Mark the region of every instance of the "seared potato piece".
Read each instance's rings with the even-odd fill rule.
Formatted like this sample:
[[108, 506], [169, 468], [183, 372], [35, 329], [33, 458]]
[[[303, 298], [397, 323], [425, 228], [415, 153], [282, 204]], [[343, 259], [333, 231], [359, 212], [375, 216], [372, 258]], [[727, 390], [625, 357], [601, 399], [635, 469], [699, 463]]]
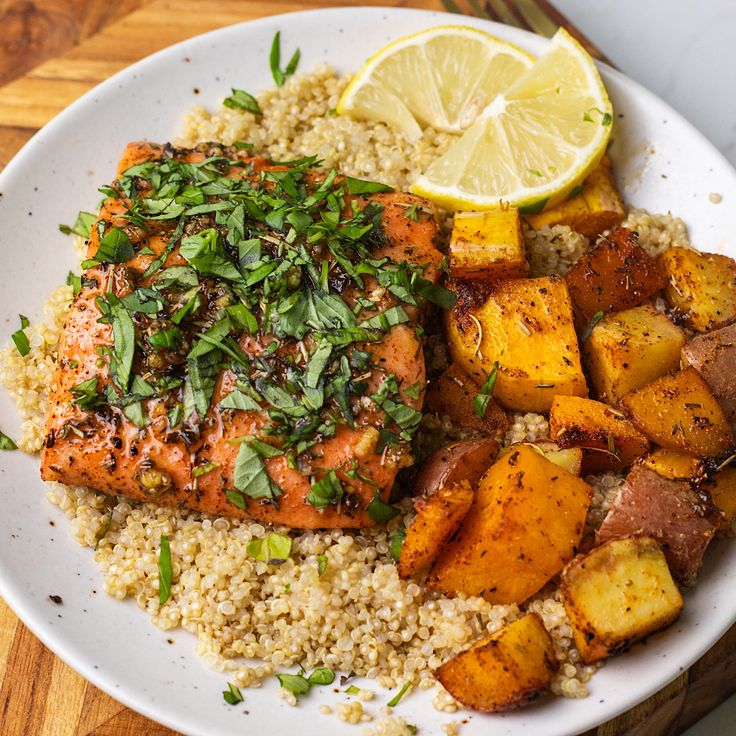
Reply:
[[550, 438], [562, 447], [583, 447], [583, 468], [585, 472], [596, 472], [621, 469], [630, 466], [634, 460], [648, 451], [650, 444], [646, 437], [642, 434], [619, 412], [600, 402], [579, 397], [559, 396], [554, 399], [549, 415], [550, 431]]
[[482, 418], [477, 415], [473, 408], [473, 401], [479, 392], [479, 387], [467, 373], [453, 362], [442, 374], [432, 381], [426, 395], [424, 410], [449, 417], [453, 425], [491, 435], [504, 431], [508, 428], [509, 422], [505, 413], [492, 399], [488, 403]]
[[708, 332], [729, 325], [736, 320], [736, 263], [733, 259], [723, 255], [703, 253], [687, 248], [675, 247], [669, 249], [659, 256], [659, 263], [664, 271], [668, 280], [664, 295], [669, 305], [683, 324], [698, 332]]
[[734, 448], [734, 438], [725, 415], [704, 379], [691, 367], [672, 374], [664, 376], [624, 397], [622, 405], [634, 425], [655, 443], [665, 448], [701, 457], [723, 457]]
[[681, 612], [683, 603], [680, 593], [671, 575], [659, 544], [651, 537], [642, 536], [609, 541], [570, 563], [562, 573], [560, 588], [564, 605], [573, 630], [575, 643], [584, 661], [591, 663], [625, 651], [634, 643], [675, 621]]
[[521, 444], [497, 461], [481, 478], [474, 501], [460, 528], [439, 554], [427, 580], [428, 586], [446, 594], [463, 593], [482, 596], [492, 603], [520, 603], [535, 593], [573, 557], [581, 539], [592, 490], [583, 480], [565, 471], [528, 446]]
[[702, 487], [709, 492], [713, 502], [717, 508], [721, 512], [723, 523], [723, 528], [729, 535], [733, 536], [736, 531], [732, 526], [736, 518], [736, 468], [732, 467], [727, 467], [714, 475], [715, 476]]
[[468, 649], [442, 665], [434, 673], [435, 677], [454, 698], [464, 705], [476, 711], [493, 712], [509, 710], [523, 705], [536, 699], [548, 686], [558, 667], [551, 638], [538, 615], [534, 613], [528, 613], [521, 618], [507, 625], [495, 633], [479, 640]]
[[642, 466], [635, 466], [630, 472], [597, 533], [597, 539], [602, 542], [617, 537], [645, 534], [657, 540], [661, 545], [673, 576], [684, 585], [693, 585], [702, 563], [703, 554], [721, 522], [720, 516], [708, 497], [693, 490], [689, 482], [669, 480]]
[[706, 463], [701, 459], [682, 453], [662, 448], [658, 448], [641, 459], [641, 465], [663, 477], [672, 480], [684, 480], [697, 483], [706, 477], [707, 470]]
[[626, 394], [680, 367], [680, 352], [685, 342], [685, 336], [682, 330], [651, 305], [643, 305], [604, 317], [593, 329], [583, 347], [583, 355], [592, 387], [600, 400], [614, 405]]
[[665, 286], [666, 278], [658, 265], [639, 245], [636, 233], [624, 228], [618, 228], [575, 263], [565, 277], [574, 303], [582, 318], [583, 323], [588, 322], [599, 310], [606, 314], [639, 305]]
[[518, 208], [506, 205], [497, 207], [481, 212], [463, 212], [455, 214], [449, 249], [450, 271], [453, 278], [493, 280], [528, 276], [529, 270]]
[[444, 487], [453, 485], [467, 480], [473, 488], [477, 485], [481, 477], [494, 462], [499, 451], [499, 444], [495, 439], [466, 440], [453, 443], [441, 448], [428, 457], [422, 465], [416, 478], [414, 495], [429, 496]]
[[625, 213], [620, 195], [617, 189], [609, 156], [604, 156], [598, 166], [590, 174], [584, 182], [578, 194], [552, 208], [537, 214], [525, 214], [524, 217], [532, 228], [539, 229], [543, 226], [566, 225], [575, 231], [584, 235], [593, 241], [604, 231], [615, 227], [624, 219]]
[[513, 279], [500, 282], [488, 295], [459, 290], [458, 302], [448, 314], [447, 323], [448, 342], [453, 359], [481, 385], [498, 364], [498, 373], [493, 396], [502, 405], [510, 409], [540, 412], [548, 411], [555, 394], [587, 396], [587, 388], [582, 370], [570, 299], [565, 282], [559, 277], [552, 276], [535, 279]]
[[692, 366], [707, 382], [732, 425], [736, 422], [736, 381], [734, 377], [734, 369], [736, 365], [736, 323], [710, 333], [695, 337], [682, 348], [682, 359], [684, 364]]
[[[583, 451], [580, 447], [560, 448], [557, 443], [546, 441], [540, 441], [536, 442], [523, 443], [541, 454], [550, 461], [572, 474], [580, 476], [582, 467]], [[511, 451], [519, 445], [511, 445], [502, 449], [499, 454], [499, 458]]]
[[417, 514], [407, 531], [401, 550], [397, 567], [400, 577], [409, 577], [431, 563], [435, 558], [445, 543], [458, 528], [472, 503], [474, 491], [466, 480], [459, 483], [440, 489], [429, 497], [420, 497], [415, 502]]

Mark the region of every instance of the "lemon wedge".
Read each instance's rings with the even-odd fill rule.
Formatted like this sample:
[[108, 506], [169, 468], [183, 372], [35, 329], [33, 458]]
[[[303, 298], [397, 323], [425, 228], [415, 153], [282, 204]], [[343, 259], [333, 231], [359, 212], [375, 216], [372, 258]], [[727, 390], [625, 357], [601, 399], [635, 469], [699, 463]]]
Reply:
[[411, 141], [420, 137], [424, 126], [431, 126], [442, 131], [459, 132], [467, 128], [496, 96], [510, 86], [533, 62], [533, 57], [515, 46], [476, 29], [464, 26], [438, 26], [397, 40], [370, 57], [347, 87], [337, 106], [337, 114], [349, 114], [353, 117], [386, 123], [400, 130]]
[[538, 212], [565, 199], [598, 163], [605, 151], [612, 129], [612, 106], [594, 62], [581, 46], [562, 28], [553, 37], [551, 47], [537, 62], [491, 102], [463, 135], [419, 177], [411, 190], [450, 210], [482, 209], [498, 205], [501, 200], [520, 207], [524, 212]]

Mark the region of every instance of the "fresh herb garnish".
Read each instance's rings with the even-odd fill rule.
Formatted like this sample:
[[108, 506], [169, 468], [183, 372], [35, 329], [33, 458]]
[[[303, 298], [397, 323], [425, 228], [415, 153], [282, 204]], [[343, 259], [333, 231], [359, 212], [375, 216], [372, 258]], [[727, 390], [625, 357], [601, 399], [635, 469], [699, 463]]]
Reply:
[[232, 88], [232, 94], [223, 100], [223, 105], [232, 109], [241, 109], [258, 116], [263, 115], [256, 98], [244, 90]]
[[248, 555], [254, 559], [265, 562], [271, 565], [276, 565], [284, 563], [289, 557], [291, 553], [292, 541], [290, 537], [274, 532], [270, 532], [265, 537], [251, 540], [247, 545], [246, 550]]
[[105, 398], [98, 392], [98, 377], [95, 376], [74, 386], [70, 389], [72, 394], [72, 403], [87, 411], [91, 411], [98, 408], [106, 403]]
[[70, 271], [67, 276], [66, 283], [73, 288], [72, 289], [73, 296], [77, 296], [81, 290], [82, 282], [81, 277], [76, 275]]
[[406, 537], [406, 529], [401, 528], [391, 534], [389, 538], [389, 545], [390, 553], [394, 561], [398, 561], [400, 556], [404, 541]]
[[12, 334], [11, 337], [20, 355], [24, 357], [30, 352], [30, 343], [24, 330], [29, 324], [28, 318], [23, 315], [19, 315], [19, 319], [21, 324], [21, 328]]
[[295, 675], [284, 673], [275, 675], [279, 681], [281, 687], [291, 692], [296, 696], [305, 695], [310, 691], [312, 686], [323, 686], [331, 684], [335, 679], [335, 673], [329, 668], [323, 667], [316, 669], [306, 678], [306, 672], [302, 671]]
[[352, 695], [356, 695], [360, 693], [360, 688], [359, 688], [355, 685], [351, 685], [345, 690], [346, 694]]
[[482, 385], [478, 393], [474, 398], [472, 402], [473, 409], [477, 417], [483, 419], [491, 400], [497, 379], [499, 370], [499, 363], [495, 361], [491, 371], [487, 378]]
[[337, 505], [344, 494], [342, 485], [334, 470], [331, 470], [319, 480], [313, 483], [309, 493], [306, 498], [306, 502], [318, 509], [323, 509], [331, 505]]
[[411, 682], [406, 682], [401, 688], [397, 694], [388, 702], [388, 707], [395, 707], [401, 700], [411, 685]]
[[380, 492], [377, 490], [375, 495], [371, 502], [366, 509], [369, 516], [375, 523], [380, 523], [388, 521], [396, 517], [400, 512], [398, 509], [384, 502], [381, 497]]
[[65, 234], [74, 234], [89, 240], [91, 228], [97, 218], [94, 213], [80, 211], [73, 226], [69, 227], [68, 225], [59, 225], [59, 230]]
[[235, 460], [233, 475], [233, 484], [238, 491], [251, 498], [275, 500], [281, 493], [281, 489], [272, 481], [267, 472], [261, 455], [249, 442], [242, 442]]
[[328, 564], [328, 560], [326, 555], [322, 554], [317, 556], [318, 572], [318, 576], [322, 576], [325, 572], [327, 568]]
[[0, 430], [0, 450], [8, 451], [17, 450], [17, 444], [7, 435]]
[[599, 310], [593, 315], [583, 331], [580, 338], [581, 344], [585, 344], [590, 337], [593, 331], [596, 326], [604, 317], [604, 312]]
[[368, 194], [394, 191], [393, 188], [385, 184], [378, 182], [358, 179], [350, 177], [346, 177], [346, 179], [348, 190], [351, 195], [363, 195]]
[[159, 599], [160, 605], [165, 604], [171, 596], [172, 575], [173, 575], [171, 559], [170, 543], [167, 536], [161, 534], [158, 565], [159, 583]]
[[269, 64], [273, 78], [277, 86], [283, 86], [287, 77], [291, 76], [295, 71], [298, 65], [300, 57], [300, 48], [295, 51], [283, 71], [280, 67], [281, 60], [280, 39], [280, 31], [277, 31], [273, 39], [269, 57]]
[[128, 236], [123, 230], [113, 227], [105, 233], [94, 256], [94, 260], [101, 263], [122, 263], [131, 259], [134, 254], [134, 250], [133, 245]]
[[235, 705], [238, 703], [243, 702], [244, 699], [242, 695], [241, 691], [238, 687], [231, 683], [227, 682], [228, 689], [222, 692], [223, 697], [226, 702], [231, 705]]

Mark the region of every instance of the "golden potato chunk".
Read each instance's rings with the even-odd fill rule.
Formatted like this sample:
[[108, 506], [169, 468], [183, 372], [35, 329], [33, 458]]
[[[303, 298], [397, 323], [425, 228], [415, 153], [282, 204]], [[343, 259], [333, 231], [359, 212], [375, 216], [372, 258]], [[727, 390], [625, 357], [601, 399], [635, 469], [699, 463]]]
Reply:
[[455, 214], [449, 249], [450, 271], [453, 278], [493, 280], [528, 276], [529, 268], [518, 208], [510, 206], [499, 206], [483, 212], [463, 212]]
[[445, 543], [458, 528], [470, 507], [473, 499], [473, 490], [467, 480], [440, 489], [429, 497], [420, 497], [414, 503], [418, 515], [407, 530], [397, 565], [399, 575], [404, 578], [409, 577], [431, 563], [435, 558]]
[[[537, 442], [523, 443], [530, 447], [541, 454], [550, 461], [574, 475], [580, 476], [582, 467], [583, 450], [579, 447], [561, 448], [557, 443], [546, 441], [539, 441]], [[505, 447], [500, 451], [499, 456], [500, 457], [510, 452], [519, 445], [516, 444]]]
[[579, 447], [583, 449], [583, 468], [585, 472], [597, 472], [622, 469], [631, 465], [634, 460], [648, 451], [650, 443], [621, 413], [600, 402], [579, 397], [559, 396], [554, 399], [549, 415], [550, 431], [550, 438], [563, 448], [572, 447]]
[[452, 443], [437, 450], [423, 462], [414, 482], [414, 495], [429, 496], [446, 486], [456, 484], [462, 481], [468, 481], [472, 487], [476, 487], [482, 476], [495, 461], [500, 445], [495, 439], [487, 438], [486, 439], [468, 440]]
[[479, 640], [468, 649], [441, 665], [434, 673], [435, 677], [454, 698], [464, 705], [476, 711], [493, 712], [509, 710], [523, 705], [536, 699], [548, 686], [558, 667], [552, 640], [538, 614], [528, 613], [521, 618], [505, 626], [493, 634]]
[[736, 421], [736, 381], [734, 374], [736, 367], [736, 323], [703, 335], [699, 335], [687, 343], [682, 349], [682, 362], [696, 369], [707, 382], [733, 426]]
[[659, 262], [668, 280], [663, 294], [669, 305], [683, 324], [698, 332], [708, 332], [725, 326], [736, 321], [736, 263], [733, 259], [723, 255], [704, 253], [688, 248], [674, 247], [664, 252], [659, 258]]
[[492, 603], [520, 603], [536, 592], [574, 556], [581, 538], [592, 491], [587, 483], [564, 470], [527, 445], [521, 444], [499, 459], [481, 478], [473, 504], [459, 529], [437, 557], [427, 580], [428, 586], [447, 594], [463, 593], [482, 596]]
[[672, 480], [685, 480], [697, 483], [706, 478], [707, 467], [702, 458], [697, 458], [686, 454], [662, 448], [658, 448], [640, 459], [641, 465], [663, 477]]
[[447, 317], [448, 340], [452, 358], [481, 385], [498, 364], [498, 372], [493, 397], [502, 405], [510, 409], [539, 412], [548, 411], [555, 394], [587, 396], [587, 388], [582, 370], [570, 299], [565, 283], [560, 277], [552, 276], [534, 279], [512, 279], [500, 282], [490, 293], [459, 291], [458, 301]]
[[592, 387], [601, 401], [615, 405], [624, 395], [669, 372], [678, 369], [680, 365], [680, 352], [685, 342], [685, 336], [682, 330], [651, 305], [643, 305], [604, 317], [593, 329], [583, 347], [584, 360]]
[[610, 655], [624, 652], [634, 643], [675, 621], [682, 610], [682, 597], [671, 575], [659, 544], [653, 538], [643, 536], [612, 540], [573, 560], [562, 573], [561, 592], [564, 605], [573, 630], [575, 643], [584, 661], [591, 664]]
[[586, 236], [591, 240], [595, 240], [604, 230], [612, 229], [624, 219], [625, 213], [622, 201], [615, 182], [612, 165], [608, 156], [604, 156], [600, 163], [590, 174], [584, 182], [579, 192], [568, 200], [538, 214], [525, 214], [524, 217], [532, 228], [539, 229], [544, 226], [567, 225], [573, 230]]
[[424, 411], [436, 413], [441, 417], [447, 416], [454, 426], [491, 435], [494, 435], [507, 429], [510, 424], [504, 411], [491, 399], [485, 407], [482, 417], [477, 414], [473, 407], [473, 401], [480, 391], [479, 385], [460, 367], [453, 363], [440, 375], [431, 382], [425, 398]]
[[618, 228], [577, 261], [565, 276], [575, 306], [584, 324], [600, 311], [606, 314], [639, 305], [665, 286], [666, 279], [660, 267], [638, 244], [638, 235], [624, 228]]
[[652, 441], [664, 448], [700, 457], [723, 457], [734, 448], [734, 438], [725, 415], [704, 379], [691, 367], [672, 374], [664, 376], [624, 397], [621, 403], [633, 424]]
[[662, 546], [666, 560], [674, 577], [684, 585], [693, 585], [701, 566], [704, 553], [721, 522], [720, 515], [706, 494], [695, 492], [688, 481], [669, 480], [638, 464], [632, 468], [597, 533], [597, 541], [605, 541], [612, 538], [644, 534], [656, 539]]
[[714, 475], [707, 483], [703, 485], [703, 489], [709, 492], [713, 502], [722, 515], [722, 529], [732, 537], [736, 531], [733, 527], [733, 523], [736, 519], [736, 467], [726, 467]]

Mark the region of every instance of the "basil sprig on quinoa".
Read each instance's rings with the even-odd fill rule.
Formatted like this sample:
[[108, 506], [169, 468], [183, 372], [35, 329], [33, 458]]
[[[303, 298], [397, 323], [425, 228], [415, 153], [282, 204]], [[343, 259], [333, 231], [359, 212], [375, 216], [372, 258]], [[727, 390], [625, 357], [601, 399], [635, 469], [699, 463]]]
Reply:
[[[312, 447], [334, 436], [340, 424], [358, 429], [357, 417], [367, 406], [382, 420], [376, 452], [411, 440], [422, 415], [401, 400], [397, 378], [384, 372], [378, 390], [370, 392], [366, 378], [381, 367], [374, 365], [369, 345], [380, 342], [394, 326], [411, 322], [408, 310], [432, 301], [445, 307], [454, 303], [454, 294], [424, 278], [424, 267], [375, 255], [384, 240], [381, 203], [360, 196], [391, 189], [382, 184], [338, 176], [335, 169], [316, 176], [317, 158], [307, 157], [262, 168], [256, 160], [213, 155], [197, 162], [179, 160], [176, 151], [166, 147], [159, 159], [132, 166], [104, 191], [116, 225], [100, 220], [94, 228], [99, 247], [78, 288], [116, 282], [116, 290], [97, 297], [101, 323], [111, 325], [112, 346], [100, 349], [98, 363], [108, 364], [110, 380], [92, 375], [72, 389], [73, 401], [80, 409], [106, 416], [120, 411], [141, 429], [150, 425], [149, 398], [163, 401], [168, 428], [193, 445], [200, 437], [202, 424], [212, 405], [218, 376], [227, 368], [234, 379], [226, 395], [218, 399], [218, 412], [257, 412], [266, 418], [257, 437], [241, 437], [227, 499], [237, 507], [246, 509], [249, 499], [277, 504], [281, 491], [266, 471], [267, 460], [281, 455], [295, 469]], [[349, 480], [371, 481], [357, 467], [317, 470], [307, 502], [319, 509], [351, 501]], [[367, 508], [371, 515], [389, 519], [394, 511], [378, 499]], [[381, 310], [378, 297], [369, 299], [367, 283], [394, 301]]]

